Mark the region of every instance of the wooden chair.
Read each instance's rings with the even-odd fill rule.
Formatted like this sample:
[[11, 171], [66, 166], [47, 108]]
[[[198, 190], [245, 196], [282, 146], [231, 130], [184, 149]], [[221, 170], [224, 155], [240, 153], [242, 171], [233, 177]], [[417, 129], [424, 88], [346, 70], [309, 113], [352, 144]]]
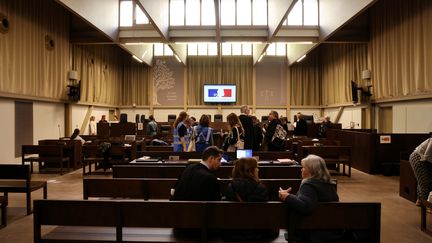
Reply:
[[[101, 151], [100, 150], [98, 145], [86, 145], [84, 146], [83, 147], [83, 176], [87, 174], [92, 175], [91, 174], [91, 168], [92, 164], [95, 164], [95, 171], [98, 163], [102, 163], [104, 161], [104, 157]], [[88, 173], [86, 173], [86, 167], [88, 164], [89, 169]]]
[[26, 193], [26, 199], [27, 215], [32, 214], [31, 203], [31, 192], [43, 188], [43, 198], [47, 199], [47, 181], [31, 181], [30, 165], [4, 164], [0, 164], [0, 192], [3, 192], [6, 197], [8, 196], [8, 193]]
[[126, 147], [125, 147], [122, 145], [112, 145], [110, 149], [110, 156], [109, 161], [110, 165], [112, 165], [117, 164], [115, 165], [122, 164], [127, 164], [129, 163], [129, 159], [126, 154]]

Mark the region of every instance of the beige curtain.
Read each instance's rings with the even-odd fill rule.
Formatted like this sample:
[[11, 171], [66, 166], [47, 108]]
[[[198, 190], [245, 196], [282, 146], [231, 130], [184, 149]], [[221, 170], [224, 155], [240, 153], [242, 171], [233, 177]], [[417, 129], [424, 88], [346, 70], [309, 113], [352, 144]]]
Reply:
[[188, 57], [187, 64], [187, 81], [186, 79], [187, 87], [187, 96], [186, 100], [188, 105], [204, 105], [203, 98], [203, 84], [217, 84], [219, 79], [218, 76], [218, 62], [217, 57]]
[[382, 0], [377, 3], [372, 12], [371, 40], [370, 45], [372, 78], [374, 91], [374, 95], [376, 99], [397, 98], [424, 94], [432, 91], [432, 33], [431, 29], [432, 17], [432, 1], [428, 0], [412, 0], [408, 1], [400, 0]]
[[79, 45], [74, 45], [72, 53], [73, 65], [73, 69], [78, 71], [81, 82], [81, 101], [113, 105], [120, 105], [121, 103], [123, 72], [123, 59], [124, 53], [117, 47], [113, 45], [104, 45], [100, 46], [94, 45], [85, 46]]
[[[69, 15], [65, 9], [53, 1], [49, 0], [34, 1], [18, 0], [12, 1], [0, 1], [0, 12], [5, 14], [10, 24], [10, 29], [6, 34], [0, 33], [0, 92], [14, 94], [56, 99], [66, 99], [67, 83], [68, 85], [67, 72], [69, 69]], [[54, 44], [54, 48], [46, 48], [46, 39], [52, 39]]]
[[289, 77], [291, 82], [290, 89], [290, 96], [291, 94], [290, 102], [292, 106], [316, 106], [320, 105], [321, 99], [321, 87], [319, 71], [319, 60], [317, 54], [312, 54], [307, 57], [303, 62], [294, 65], [290, 67], [290, 75]]
[[251, 105], [253, 100], [253, 64], [253, 60], [251, 56], [245, 57], [222, 57], [221, 84], [236, 84], [237, 88], [237, 105]]
[[351, 84], [351, 80], [355, 81], [362, 87], [361, 71], [367, 69], [367, 44], [324, 44], [319, 48], [320, 64], [320, 69], [322, 86], [322, 90], [321, 94], [322, 98], [322, 105], [335, 105], [348, 103], [352, 103]]
[[149, 105], [150, 85], [151, 85], [150, 78], [150, 68], [143, 64], [137, 63], [134, 59], [133, 61], [130, 57], [126, 57], [124, 67], [123, 88], [122, 101], [122, 105], [132, 105], [134, 104], [142, 106], [143, 105]]

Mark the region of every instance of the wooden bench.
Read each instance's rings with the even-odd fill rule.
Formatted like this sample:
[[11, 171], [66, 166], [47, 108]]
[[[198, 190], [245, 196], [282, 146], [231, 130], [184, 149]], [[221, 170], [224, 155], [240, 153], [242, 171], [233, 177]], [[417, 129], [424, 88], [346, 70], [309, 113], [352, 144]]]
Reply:
[[[181, 174], [185, 168], [185, 166], [157, 165], [159, 166], [135, 165], [113, 165], [113, 178], [178, 178]], [[263, 179], [301, 179], [301, 166], [294, 166], [282, 165], [278, 166], [259, 166], [259, 177]], [[233, 166], [221, 166], [216, 172], [216, 176], [219, 178], [231, 178]]]
[[[283, 202], [274, 202], [251, 203], [245, 202], [198, 202], [176, 201], [115, 201], [93, 200], [35, 200], [34, 227], [34, 242], [112, 242], [132, 241], [137, 242], [205, 242], [219, 239], [215, 236], [209, 237], [208, 231], [219, 229], [288, 229], [288, 235], [294, 235], [297, 230], [327, 230], [331, 229], [362, 230], [367, 231], [368, 238], [365, 242], [380, 242], [380, 203], [320, 203], [314, 212], [308, 216], [300, 216], [290, 211]], [[200, 230], [199, 238], [180, 239], [173, 235], [172, 228], [193, 229]], [[57, 227], [49, 232], [42, 235], [44, 225]], [[146, 228], [165, 228], [155, 230]], [[72, 231], [69, 226], [75, 226]], [[289, 242], [295, 242], [290, 237]]]
[[5, 164], [0, 164], [0, 192], [3, 192], [5, 197], [10, 193], [26, 193], [26, 201], [27, 215], [32, 214], [31, 203], [31, 192], [43, 188], [43, 198], [46, 199], [47, 197], [47, 181], [31, 181], [31, 175], [29, 165]]
[[[178, 179], [160, 178], [134, 179], [128, 178], [99, 179], [91, 178], [85, 178], [83, 181], [83, 198], [88, 199], [93, 197], [102, 198], [119, 198], [142, 199], [146, 200], [153, 199], [171, 199], [170, 190], [176, 186], [175, 185]], [[278, 201], [279, 199], [278, 195], [279, 187], [286, 188], [292, 187], [292, 192], [296, 193], [300, 187], [301, 179], [263, 179], [261, 181], [267, 189], [269, 194], [269, 201]], [[220, 179], [220, 190], [223, 195], [225, 194], [227, 186], [231, 181], [231, 179]]]
[[66, 163], [69, 171], [70, 167], [70, 161], [69, 157], [65, 157], [63, 153], [64, 151], [64, 145], [60, 144], [55, 145], [22, 145], [22, 164], [30, 163], [31, 173], [33, 173], [33, 163], [36, 162], [39, 164], [39, 169], [42, 169], [41, 162], [48, 163], [54, 163], [59, 164], [61, 176], [63, 172], [63, 164]]
[[[82, 161], [83, 167], [83, 176], [87, 174], [91, 175], [91, 169], [93, 163], [96, 171], [96, 169], [98, 164], [102, 163], [104, 161], [104, 157], [102, 153], [99, 148], [99, 145], [84, 145], [83, 148], [83, 157]], [[86, 173], [86, 168], [88, 165], [88, 173]]]
[[6, 227], [7, 225], [7, 210], [8, 200], [7, 196], [0, 196], [0, 200], [1, 214], [1, 221], [0, 228]]
[[[351, 178], [351, 146], [337, 146], [325, 145], [323, 146], [304, 146], [301, 148], [303, 151], [303, 156], [305, 157], [310, 154], [317, 155], [321, 157], [325, 160], [326, 164], [336, 164], [337, 166], [342, 163], [343, 169], [342, 175], [346, 175]], [[346, 174], [345, 170], [345, 166], [348, 166], [348, 174]]]
[[[168, 161], [170, 157], [175, 156], [179, 158], [177, 160], [200, 159], [201, 159], [203, 153], [199, 152], [176, 152], [170, 151], [137, 151], [137, 157], [147, 156], [153, 158], [157, 158], [162, 159]], [[294, 157], [292, 152], [288, 151], [254, 151], [253, 156], [259, 157], [259, 160], [275, 160], [283, 158], [286, 159], [286, 158], [293, 159]], [[230, 159], [236, 159], [236, 152], [227, 152], [223, 155], [227, 155]]]

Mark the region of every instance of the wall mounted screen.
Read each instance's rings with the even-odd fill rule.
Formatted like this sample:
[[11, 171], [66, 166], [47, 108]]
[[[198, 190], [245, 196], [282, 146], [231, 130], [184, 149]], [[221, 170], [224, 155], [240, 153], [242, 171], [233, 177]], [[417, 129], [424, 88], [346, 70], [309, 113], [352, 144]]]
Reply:
[[205, 84], [204, 87], [204, 102], [211, 103], [232, 103], [236, 102], [236, 85], [230, 85], [226, 84], [222, 85], [213, 85]]

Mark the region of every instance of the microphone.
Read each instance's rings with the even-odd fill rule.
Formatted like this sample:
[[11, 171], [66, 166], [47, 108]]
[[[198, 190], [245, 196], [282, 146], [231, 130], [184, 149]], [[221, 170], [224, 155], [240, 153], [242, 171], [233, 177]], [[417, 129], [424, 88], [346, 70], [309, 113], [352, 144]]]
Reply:
[[60, 124], [58, 124], [59, 136], [60, 139], [61, 137], [61, 133]]

